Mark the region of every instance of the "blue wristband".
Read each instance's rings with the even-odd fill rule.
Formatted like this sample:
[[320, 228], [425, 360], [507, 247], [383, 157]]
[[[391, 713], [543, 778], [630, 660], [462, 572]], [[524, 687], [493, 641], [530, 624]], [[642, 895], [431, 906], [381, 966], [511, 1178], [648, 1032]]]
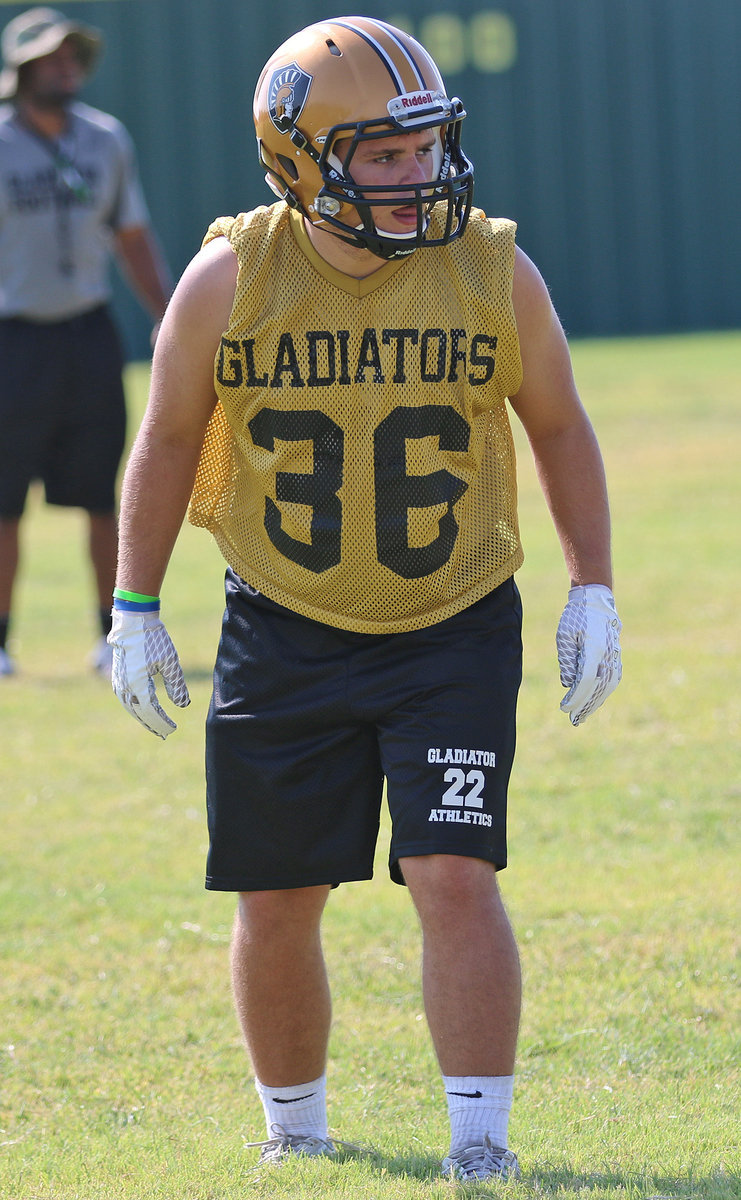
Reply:
[[160, 608], [160, 601], [144, 602], [139, 602], [123, 600], [114, 596], [113, 605], [114, 610], [135, 613], [159, 612]]
[[160, 598], [127, 591], [116, 587], [113, 591], [113, 610], [137, 613], [158, 612], [160, 608]]

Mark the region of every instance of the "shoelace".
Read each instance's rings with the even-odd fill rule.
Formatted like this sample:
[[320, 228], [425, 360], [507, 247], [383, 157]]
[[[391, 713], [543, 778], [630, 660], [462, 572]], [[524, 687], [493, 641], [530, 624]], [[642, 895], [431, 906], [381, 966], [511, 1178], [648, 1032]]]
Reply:
[[353, 1144], [335, 1139], [323, 1139], [314, 1135], [291, 1134], [278, 1124], [272, 1124], [272, 1131], [275, 1136], [265, 1141], [245, 1143], [245, 1148], [261, 1148], [260, 1163], [280, 1160], [286, 1153], [293, 1152], [297, 1154], [334, 1156], [340, 1148], [349, 1152], [359, 1152], [359, 1148]]
[[473, 1146], [462, 1150], [451, 1156], [450, 1174], [463, 1180], [471, 1180], [488, 1177], [492, 1175], [499, 1175], [504, 1179], [517, 1176], [518, 1172], [516, 1158], [513, 1152], [494, 1146], [486, 1134], [482, 1146]]

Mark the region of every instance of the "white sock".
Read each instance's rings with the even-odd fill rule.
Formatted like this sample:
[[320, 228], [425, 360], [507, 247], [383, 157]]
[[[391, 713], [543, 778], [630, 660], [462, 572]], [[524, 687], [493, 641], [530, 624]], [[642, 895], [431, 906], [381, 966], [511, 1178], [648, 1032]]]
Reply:
[[309, 1083], [280, 1087], [268, 1087], [255, 1078], [255, 1086], [262, 1103], [266, 1121], [268, 1138], [274, 1137], [276, 1130], [272, 1127], [279, 1126], [288, 1133], [327, 1138], [326, 1089], [326, 1073], [316, 1080]]
[[455, 1077], [443, 1076], [448, 1105], [451, 1130], [451, 1154], [471, 1146], [482, 1145], [487, 1133], [494, 1146], [504, 1149], [508, 1146], [508, 1125], [513, 1093], [514, 1076], [479, 1077], [475, 1076]]

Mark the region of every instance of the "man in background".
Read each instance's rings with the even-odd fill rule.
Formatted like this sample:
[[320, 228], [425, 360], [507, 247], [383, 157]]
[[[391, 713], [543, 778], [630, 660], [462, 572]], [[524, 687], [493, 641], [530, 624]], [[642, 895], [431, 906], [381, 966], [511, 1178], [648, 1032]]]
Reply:
[[129, 134], [117, 119], [76, 100], [101, 55], [102, 35], [50, 8], [34, 8], [13, 19], [3, 31], [0, 85], [0, 103], [0, 677], [12, 674], [16, 666], [6, 650], [13, 595], [19, 564], [19, 530], [30, 482], [43, 481], [47, 503], [86, 510], [89, 522], [89, 548], [100, 628], [90, 661], [96, 671], [110, 676], [111, 652], [106, 642], [115, 574], [117, 535], [115, 484], [124, 444], [126, 418], [119, 339], [109, 311], [109, 262], [114, 253], [134, 291], [155, 322], [153, 340], [172, 289], [169, 274], [152, 231]]

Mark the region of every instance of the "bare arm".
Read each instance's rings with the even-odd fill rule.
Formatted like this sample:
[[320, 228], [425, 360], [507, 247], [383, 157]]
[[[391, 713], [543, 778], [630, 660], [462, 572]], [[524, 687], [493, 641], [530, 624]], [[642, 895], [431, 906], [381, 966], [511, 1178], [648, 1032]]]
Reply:
[[560, 541], [572, 586], [594, 583], [612, 586], [609, 510], [603, 462], [594, 431], [577, 393], [566, 340], [543, 280], [533, 263], [517, 248], [513, 295], [523, 366], [523, 382], [517, 394], [509, 399], [528, 436], [540, 483]]
[[148, 226], [116, 230], [114, 237], [116, 254], [124, 274], [143, 305], [150, 313], [155, 324], [152, 341], [153, 346], [173, 288], [170, 274], [156, 238]]
[[216, 402], [212, 370], [221, 335], [228, 326], [237, 272], [237, 260], [226, 239], [216, 239], [197, 254], [181, 278], [165, 315], [154, 355], [149, 403], [125, 471], [121, 504], [117, 587], [149, 595], [159, 595], [166, 568], [186, 512], [206, 427]]

